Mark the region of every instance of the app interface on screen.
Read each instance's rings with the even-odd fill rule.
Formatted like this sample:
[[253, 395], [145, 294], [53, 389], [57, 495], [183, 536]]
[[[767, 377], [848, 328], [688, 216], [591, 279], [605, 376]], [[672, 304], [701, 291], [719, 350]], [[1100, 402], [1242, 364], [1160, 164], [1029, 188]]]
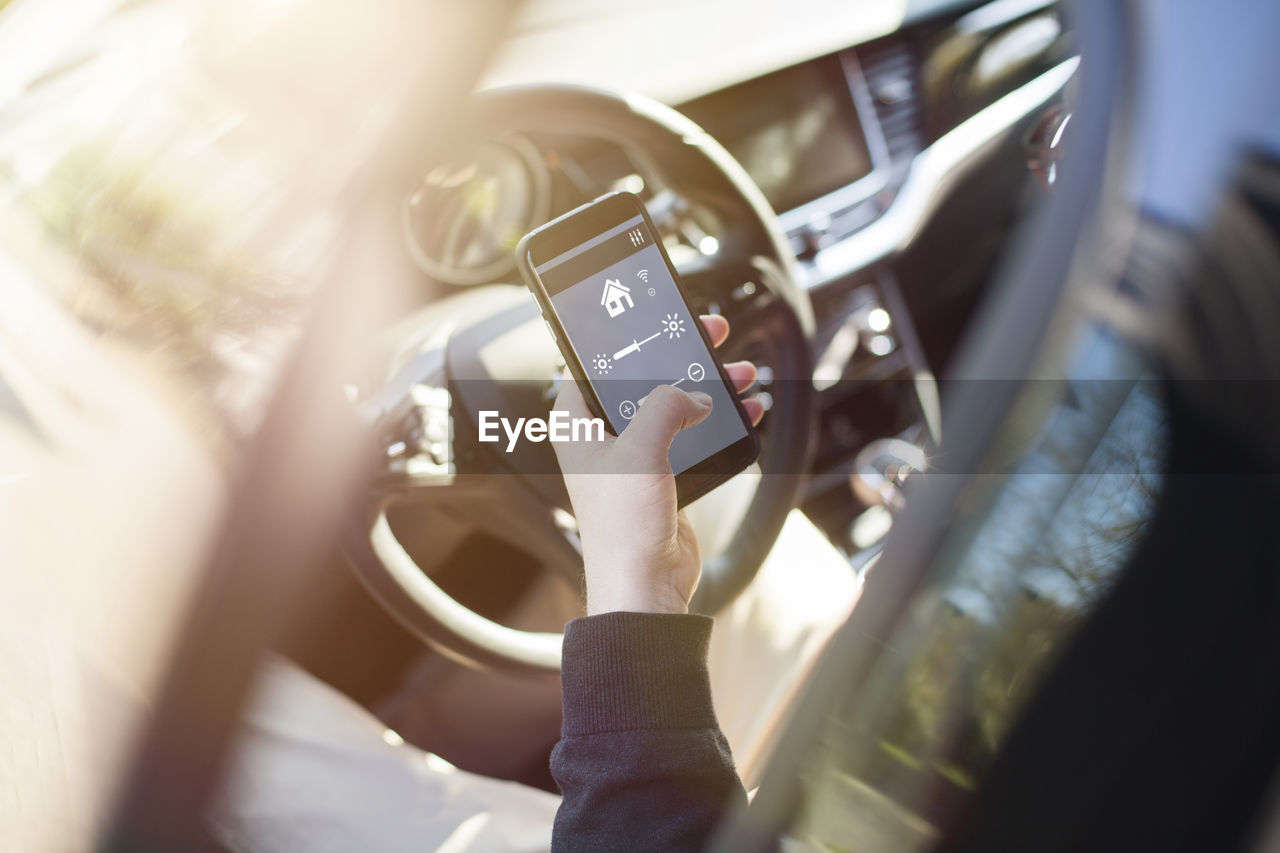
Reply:
[[688, 311], [642, 216], [637, 216], [536, 267], [572, 345], [600, 399], [606, 417], [616, 433], [621, 434], [648, 392], [661, 383], [708, 394], [713, 400], [712, 413], [705, 421], [676, 435], [669, 456], [673, 472], [679, 473], [746, 436], [746, 431], [736, 411], [729, 390], [721, 380], [711, 354], [697, 330], [698, 319]]

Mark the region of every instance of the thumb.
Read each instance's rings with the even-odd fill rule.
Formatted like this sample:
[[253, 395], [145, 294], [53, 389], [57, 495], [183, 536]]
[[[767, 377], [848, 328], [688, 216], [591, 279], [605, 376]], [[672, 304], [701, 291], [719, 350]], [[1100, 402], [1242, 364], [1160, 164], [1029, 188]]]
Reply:
[[696, 425], [705, 419], [712, 411], [712, 399], [703, 392], [688, 393], [669, 385], [657, 386], [646, 398], [635, 415], [616, 442], [647, 462], [665, 469], [670, 445], [680, 430]]
[[[582, 473], [592, 469], [593, 460], [609, 449], [616, 440], [613, 436], [606, 433], [603, 442], [587, 441], [568, 441], [552, 442], [552, 447], [557, 457], [562, 473]], [[596, 417], [589, 408], [576, 381], [567, 372], [561, 379], [560, 388], [552, 407], [553, 410], [566, 411], [573, 420]]]

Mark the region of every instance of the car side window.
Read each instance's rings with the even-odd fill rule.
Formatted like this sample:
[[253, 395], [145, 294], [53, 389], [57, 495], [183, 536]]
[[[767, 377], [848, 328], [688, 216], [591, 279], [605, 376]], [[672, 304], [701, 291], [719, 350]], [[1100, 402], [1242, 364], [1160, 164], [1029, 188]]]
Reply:
[[944, 548], [942, 563], [900, 622], [865, 687], [830, 715], [803, 784], [804, 801], [790, 834], [798, 850], [925, 850], [947, 814], [973, 794], [1011, 725], [1064, 644], [1122, 571], [1141, 539], [1160, 493], [1168, 429], [1160, 384], [1147, 371], [1141, 354], [1111, 330], [1098, 325], [1082, 336], [1067, 379], [1030, 382], [1012, 416], [1011, 433], [1032, 436], [1010, 459], [994, 491], [963, 508]]

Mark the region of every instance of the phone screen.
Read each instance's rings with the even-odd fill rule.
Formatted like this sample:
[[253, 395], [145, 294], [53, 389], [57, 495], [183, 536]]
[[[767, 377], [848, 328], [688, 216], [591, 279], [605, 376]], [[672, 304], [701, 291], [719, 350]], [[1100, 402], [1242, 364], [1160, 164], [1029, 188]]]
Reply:
[[722, 379], [713, 356], [698, 329], [699, 319], [690, 312], [644, 217], [637, 215], [543, 262], [534, 268], [548, 295], [561, 324], [603, 408], [603, 414], [616, 434], [622, 434], [648, 392], [661, 383], [708, 394], [713, 400], [712, 414], [698, 425], [681, 431], [673, 442], [669, 456], [672, 472], [679, 474], [747, 436], [747, 430], [731, 396], [733, 392]]

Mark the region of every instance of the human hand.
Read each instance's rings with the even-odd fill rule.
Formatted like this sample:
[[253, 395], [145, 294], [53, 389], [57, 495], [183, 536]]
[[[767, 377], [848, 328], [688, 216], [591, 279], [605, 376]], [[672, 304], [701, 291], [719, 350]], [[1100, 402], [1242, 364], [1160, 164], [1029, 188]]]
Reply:
[[[685, 613], [699, 580], [701, 567], [697, 542], [685, 513], [677, 511], [676, 484], [668, 460], [670, 444], [680, 430], [698, 424], [711, 413], [711, 398], [700, 392], [689, 393], [665, 384], [649, 393], [621, 436], [606, 435], [603, 442], [553, 443], [577, 519], [583, 548], [588, 615], [614, 611]], [[554, 407], [568, 412], [571, 418], [591, 417], [576, 381], [564, 381]], [[743, 393], [756, 382], [756, 366], [746, 361], [724, 365], [737, 393]], [[719, 347], [729, 335], [729, 322], [719, 315], [705, 315], [700, 318], [714, 346]], [[753, 424], [759, 423], [765, 409], [757, 399], [747, 397], [742, 403]]]

